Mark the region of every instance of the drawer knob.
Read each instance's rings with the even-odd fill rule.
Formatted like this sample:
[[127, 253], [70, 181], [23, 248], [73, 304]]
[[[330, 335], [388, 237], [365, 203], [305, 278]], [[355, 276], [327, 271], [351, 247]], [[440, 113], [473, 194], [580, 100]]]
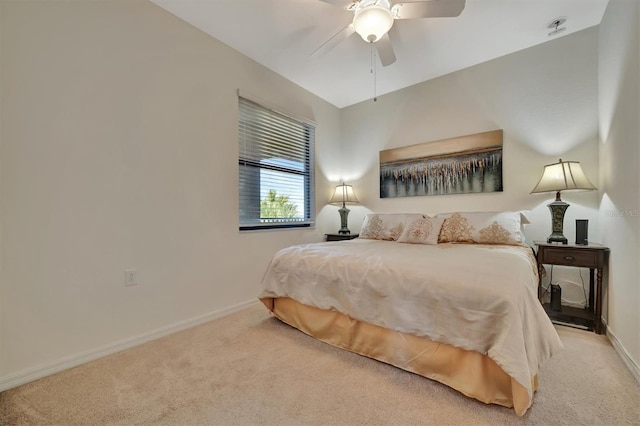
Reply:
[[572, 256], [565, 256], [564, 259], [568, 261], [571, 261], [576, 259]]

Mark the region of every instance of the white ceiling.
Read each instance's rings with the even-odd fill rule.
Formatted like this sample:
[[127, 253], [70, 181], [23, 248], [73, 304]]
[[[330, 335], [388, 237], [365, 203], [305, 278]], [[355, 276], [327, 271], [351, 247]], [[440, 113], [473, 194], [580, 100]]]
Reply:
[[[369, 45], [355, 34], [321, 57], [312, 57], [311, 53], [330, 37], [350, 23], [353, 13], [318, 0], [150, 0], [170, 12], [247, 56], [340, 108], [373, 98], [374, 88]], [[465, 8], [460, 16], [455, 18], [433, 18], [395, 21], [390, 34], [398, 61], [385, 68], [377, 63], [377, 95], [388, 93], [427, 80], [576, 32], [600, 23], [608, 0], [467, 0]], [[549, 38], [547, 25], [557, 17], [567, 16], [566, 31]]]

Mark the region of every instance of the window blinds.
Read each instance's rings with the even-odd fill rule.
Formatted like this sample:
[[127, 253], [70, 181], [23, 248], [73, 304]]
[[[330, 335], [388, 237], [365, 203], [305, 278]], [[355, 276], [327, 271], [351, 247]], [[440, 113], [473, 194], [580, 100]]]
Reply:
[[315, 137], [315, 127], [311, 124], [294, 119], [288, 116], [264, 107], [243, 97], [239, 97], [239, 221], [241, 230], [305, 226], [313, 226], [314, 218], [313, 148]]

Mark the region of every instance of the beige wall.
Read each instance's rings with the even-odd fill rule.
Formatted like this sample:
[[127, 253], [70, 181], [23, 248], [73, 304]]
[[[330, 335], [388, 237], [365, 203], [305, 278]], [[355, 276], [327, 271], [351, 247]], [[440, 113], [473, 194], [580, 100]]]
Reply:
[[637, 0], [611, 0], [605, 13], [600, 30], [599, 65], [600, 173], [600, 220], [603, 241], [611, 248], [609, 284], [606, 289], [609, 331], [613, 341], [628, 357], [627, 362], [640, 381], [640, 284], [638, 260], [640, 255], [640, 174], [638, 166], [640, 162], [640, 51], [639, 31], [640, 13]]
[[[53, 1], [2, 2], [1, 129], [0, 176], [2, 243], [2, 308], [0, 319], [0, 388], [79, 362], [146, 335], [186, 321], [211, 317], [236, 305], [255, 300], [264, 271], [273, 253], [283, 246], [322, 239], [320, 230], [239, 233], [237, 191], [237, 88], [319, 123], [316, 137], [318, 206], [322, 207], [333, 183], [326, 182], [325, 173], [331, 172], [332, 141], [339, 139], [340, 123], [339, 110], [145, 0]], [[138, 268], [139, 286], [124, 287], [124, 269]]]
[[3, 66], [2, 68], [4, 29], [3, 19], [4, 13], [4, 2], [0, 1], [0, 365], [3, 365], [3, 353], [2, 349], [3, 345], [3, 333], [2, 320], [4, 316], [4, 306], [5, 302], [4, 291], [3, 259], [4, 247], [3, 241], [4, 229], [5, 224], [3, 219], [4, 211], [2, 207], [4, 200], [2, 194], [3, 185], [2, 181], [3, 177], [2, 170], [3, 147], [2, 140], [3, 117], [2, 110], [2, 97], [3, 89], [2, 78]]
[[[378, 98], [377, 102], [367, 101], [344, 109], [342, 113], [342, 137], [345, 147], [345, 166], [367, 208], [378, 211], [420, 211], [433, 212], [476, 209], [529, 209], [535, 222], [528, 232], [530, 238], [544, 238], [550, 233], [550, 215], [546, 205], [554, 197], [548, 194], [530, 195], [546, 164], [556, 161], [560, 158], [581, 161], [586, 174], [596, 183], [598, 179], [597, 119], [597, 29], [593, 28], [404, 89]], [[380, 199], [378, 193], [378, 154], [380, 150], [491, 130], [504, 129], [504, 192], [491, 194], [415, 197]], [[593, 192], [566, 192], [562, 198], [572, 204], [565, 216], [565, 235], [574, 236], [574, 218], [596, 219], [597, 194]]]

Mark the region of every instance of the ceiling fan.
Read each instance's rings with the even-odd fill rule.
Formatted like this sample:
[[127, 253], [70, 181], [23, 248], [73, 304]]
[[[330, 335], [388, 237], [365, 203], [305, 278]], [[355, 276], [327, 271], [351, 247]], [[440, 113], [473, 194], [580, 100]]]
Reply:
[[460, 15], [464, 8], [466, 0], [427, 0], [408, 2], [401, 2], [386, 0], [320, 0], [326, 3], [343, 8], [354, 13], [353, 22], [331, 37], [312, 53], [313, 57], [323, 55], [356, 32], [367, 42], [375, 44], [376, 50], [383, 66], [388, 66], [397, 60], [388, 33], [396, 20], [422, 18], [447, 17], [455, 17]]

